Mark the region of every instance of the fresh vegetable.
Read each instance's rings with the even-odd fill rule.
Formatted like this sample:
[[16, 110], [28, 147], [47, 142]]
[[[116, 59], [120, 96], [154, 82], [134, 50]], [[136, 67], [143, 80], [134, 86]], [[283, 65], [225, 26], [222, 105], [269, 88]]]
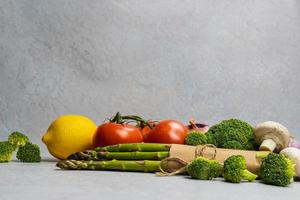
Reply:
[[239, 183], [243, 180], [253, 181], [254, 180], [258, 177], [254, 174], [247, 170], [246, 165], [246, 161], [244, 157], [240, 155], [233, 155], [226, 159], [224, 163], [224, 175], [223, 175], [225, 180], [234, 183]]
[[[119, 144], [126, 143], [136, 143], [143, 142], [143, 136], [141, 131], [141, 127], [147, 126], [147, 122], [140, 117], [134, 115], [122, 116], [118, 111], [117, 114], [112, 118], [108, 120], [110, 121], [99, 126], [95, 135], [94, 140], [94, 145], [97, 146], [103, 146]], [[129, 124], [128, 123], [132, 121], [133, 121], [138, 125], [134, 126]]]
[[295, 170], [296, 177], [299, 178], [300, 178], [300, 149], [293, 147], [288, 147], [284, 149], [279, 153], [284, 155], [288, 158], [293, 161]]
[[270, 121], [269, 121], [258, 124], [255, 129], [255, 136], [256, 142], [260, 145], [259, 149], [261, 150], [274, 151], [278, 152], [284, 148], [288, 146], [290, 138], [290, 134], [287, 128], [280, 124], [276, 122]]
[[61, 169], [82, 170], [108, 170], [129, 171], [133, 171], [150, 172], [154, 172], [159, 171], [160, 161], [145, 160], [141, 161], [128, 161], [120, 160], [98, 161], [85, 161], [69, 160], [65, 160], [57, 163], [57, 167], [61, 168]]
[[0, 163], [3, 162], [7, 162], [11, 161], [16, 148], [15, 145], [14, 145], [7, 141], [0, 141]]
[[25, 135], [19, 132], [14, 132], [10, 134], [8, 138], [8, 141], [13, 145], [17, 147], [21, 147], [25, 145], [28, 141], [29, 143], [29, 138]]
[[293, 182], [293, 177], [295, 176], [295, 172], [293, 162], [282, 154], [270, 153], [267, 157], [262, 160], [262, 162], [260, 172], [260, 176], [263, 182], [267, 184], [275, 185], [280, 186], [286, 186]]
[[14, 132], [9, 135], [8, 139], [9, 140], [4, 142], [0, 142], [0, 162], [7, 162], [11, 161], [14, 153], [18, 148], [17, 155], [17, 159], [24, 162], [40, 162], [41, 159], [40, 154], [40, 150], [38, 146], [29, 142], [29, 138], [25, 135], [19, 132]]
[[73, 153], [90, 149], [94, 148], [93, 142], [93, 138], [95, 134], [97, 127], [93, 121], [84, 116], [78, 115], [63, 115], [58, 118], [53, 122], [52, 122], [47, 131], [44, 135], [42, 139], [46, 146], [49, 152], [55, 157], [59, 159], [66, 159], [69, 155]]
[[[63, 169], [71, 169], [104, 170], [139, 171], [152, 172], [160, 171], [160, 167], [166, 172], [173, 174], [177, 172], [182, 173], [185, 169], [193, 178], [208, 180], [220, 175], [222, 167], [217, 161], [213, 161], [202, 157], [198, 158], [191, 162], [186, 167], [186, 163], [179, 160], [173, 167], [171, 163], [176, 161], [175, 157], [173, 157], [175, 160], [166, 160], [171, 147], [169, 144], [159, 144], [155, 143], [151, 144], [147, 143], [139, 143], [135, 144], [121, 144], [103, 147], [98, 147], [93, 151], [89, 151], [79, 152], [69, 157], [69, 160], [60, 161], [57, 166]], [[270, 154], [280, 155], [265, 151], [255, 152], [257, 160], [263, 159], [263, 165], [260, 174], [264, 182], [271, 184], [278, 185], [277, 181], [280, 179], [292, 181], [293, 175], [289, 174], [294, 171], [292, 162], [290, 161], [282, 155], [281, 159], [274, 159], [270, 161]], [[238, 183], [244, 180], [253, 181], [257, 176], [246, 169], [246, 161], [244, 157], [240, 155], [235, 155], [227, 158], [224, 163], [223, 171], [223, 175], [226, 180], [231, 182]], [[226, 151], [230, 154], [230, 149], [221, 151]], [[146, 160], [148, 159], [157, 159], [155, 160]], [[282, 184], [282, 180], [280, 180], [280, 184]], [[245, 151], [246, 156], [247, 151]], [[271, 177], [271, 182], [269, 181]]]
[[223, 148], [232, 149], [243, 149], [244, 148], [241, 143], [235, 140], [231, 141], [229, 141], [225, 143], [224, 142]]
[[99, 126], [95, 135], [94, 141], [94, 145], [97, 146], [104, 146], [117, 144], [124, 143], [134, 143], [143, 142], [143, 137], [141, 132], [140, 129], [132, 125], [128, 124], [107, 123], [106, 123]]
[[[212, 126], [206, 134], [208, 138], [208, 143], [214, 144], [218, 147], [223, 148], [237, 148], [245, 150], [255, 150], [256, 148], [255, 146], [254, 131], [253, 127], [249, 124], [248, 123], [238, 119], [228, 119], [230, 120], [225, 120], [216, 125]], [[236, 142], [231, 142], [234, 141]]]
[[131, 160], [161, 160], [169, 156], [169, 152], [171, 145], [154, 143], [134, 143], [130, 144], [120, 144], [102, 147], [98, 147], [93, 150], [84, 151], [75, 153], [69, 156], [68, 159], [77, 160], [99, 160], [108, 159]]
[[[168, 157], [178, 157], [189, 162], [193, 159], [192, 154], [196, 152], [198, 156], [201, 155], [203, 150], [207, 147], [204, 146], [200, 146], [194, 149], [190, 146], [184, 145], [180, 145], [174, 148], [173, 152], [170, 148], [174, 145], [169, 144], [151, 143], [135, 143], [131, 144], [121, 144], [102, 147], [98, 147], [93, 150], [89, 151], [77, 152], [72, 155], [67, 159], [78, 160], [100, 160], [105, 159], [138, 160], [146, 160], [150, 159], [161, 160]], [[239, 153], [248, 157], [249, 156], [251, 161], [256, 159], [260, 160], [270, 153], [269, 151], [259, 151], [255, 152], [245, 151]], [[231, 155], [235, 155], [237, 151], [233, 151], [229, 149], [216, 149], [217, 152], [221, 151], [223, 155], [227, 158]], [[251, 168], [253, 171], [257, 171], [259, 167], [259, 162], [252, 163], [247, 163], [247, 167]], [[208, 158], [213, 158], [213, 148], [209, 147], [211, 149], [206, 149], [211, 153], [207, 154]], [[175, 155], [181, 150], [175, 148], [181, 147], [184, 153], [181, 155]], [[222, 156], [217, 156], [216, 160], [220, 162], [224, 161]], [[188, 150], [185, 152], [185, 147]], [[178, 162], [182, 165], [182, 163]]]
[[256, 151], [256, 158], [259, 159], [263, 159], [267, 157], [270, 153], [273, 153], [269, 151]]
[[97, 147], [96, 146], [95, 151], [101, 151], [118, 152], [128, 152], [139, 151], [148, 152], [165, 151], [169, 151], [171, 147], [171, 145], [169, 144], [149, 143], [131, 143], [127, 144], [121, 144], [113, 145], [102, 147]]
[[203, 180], [210, 180], [217, 177], [221, 175], [222, 169], [222, 165], [216, 161], [207, 159], [208, 158], [201, 157], [199, 157], [197, 158], [188, 164], [186, 169], [188, 174], [193, 178]]
[[146, 138], [149, 133], [158, 123], [158, 121], [147, 121], [145, 124], [145, 122], [143, 123], [139, 123], [141, 124], [140, 127], [141, 133], [142, 131], [143, 138]]
[[39, 146], [35, 144], [28, 142], [23, 147], [19, 147], [18, 151], [17, 152], [17, 159], [23, 162], [39, 162], [41, 161], [40, 150]]
[[158, 123], [147, 135], [144, 140], [145, 142], [152, 143], [157, 143], [176, 144], [184, 144], [186, 136], [187, 136], [188, 132], [188, 130], [186, 126], [180, 122], [175, 120], [163, 120]]
[[139, 116], [135, 115], [128, 115], [122, 116], [118, 111], [115, 116], [109, 119], [109, 122], [121, 124], [125, 124], [132, 123], [132, 122], [136, 124], [135, 127], [141, 128], [140, 129], [144, 138], [154, 127], [155, 127], [158, 122], [159, 121], [147, 120], [146, 120]]
[[190, 131], [199, 131], [203, 133], [205, 133], [209, 130], [209, 126], [206, 124], [196, 123], [194, 119], [192, 119], [189, 121], [189, 125], [187, 126]]
[[185, 143], [188, 145], [192, 145], [195, 146], [200, 145], [207, 144], [207, 138], [205, 134], [199, 131], [193, 131], [189, 132], [189, 133], [185, 139]]
[[91, 150], [87, 150], [89, 151], [80, 152], [73, 154], [68, 157], [68, 159], [75, 160], [109, 160], [113, 159], [122, 160], [161, 160], [169, 156], [169, 152], [168, 151], [148, 152], [142, 152], [138, 151], [132, 152], [119, 152], [99, 151], [99, 152]]

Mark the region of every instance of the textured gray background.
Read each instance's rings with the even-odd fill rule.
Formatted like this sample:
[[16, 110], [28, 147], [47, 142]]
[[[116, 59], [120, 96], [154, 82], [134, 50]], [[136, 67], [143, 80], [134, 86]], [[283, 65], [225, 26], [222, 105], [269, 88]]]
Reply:
[[[42, 135], [52, 121], [61, 114], [74, 113], [87, 115], [97, 123], [117, 112], [142, 114], [147, 118], [175, 118], [186, 122], [189, 118], [194, 117], [201, 121], [212, 124], [226, 118], [237, 117], [255, 124], [265, 120], [275, 120], [282, 123], [300, 137], [300, 120], [300, 0], [220, 0], [216, 1], [202, 0], [74, 0], [0, 0], [0, 139], [5, 139], [12, 130], [20, 130], [30, 134], [31, 139], [41, 145], [45, 159], [49, 155], [40, 141]], [[180, 176], [164, 178], [158, 178], [151, 174], [106, 172], [84, 172], [55, 170], [55, 162], [44, 162], [37, 164], [25, 164], [17, 162], [0, 164], [0, 200], [25, 199], [100, 199], [179, 199], [242, 199], [293, 199], [299, 195], [299, 183], [295, 183], [287, 188], [282, 188], [255, 183], [230, 184], [220, 181], [192, 181]]]
[[[300, 77], [300, 0], [224, 0], [220, 1], [194, 0], [101, 0], [78, 1], [38, 0], [0, 0], [0, 139], [5, 139], [8, 133], [14, 130], [20, 130], [29, 134], [34, 142], [41, 144], [40, 138], [53, 119], [62, 114], [76, 113], [88, 116], [98, 124], [103, 120], [116, 112], [140, 114], [148, 118], [175, 118], [186, 122], [189, 118], [194, 117], [200, 121], [213, 124], [223, 119], [235, 117], [249, 121], [254, 125], [258, 122], [266, 120], [275, 120], [284, 124], [295, 134], [300, 136]], [[42, 144], [43, 153], [48, 155], [44, 146]]]

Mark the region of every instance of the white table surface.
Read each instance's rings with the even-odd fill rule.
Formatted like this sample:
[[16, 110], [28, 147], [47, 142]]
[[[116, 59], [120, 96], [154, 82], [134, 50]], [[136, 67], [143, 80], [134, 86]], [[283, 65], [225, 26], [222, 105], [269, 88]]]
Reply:
[[14, 200], [18, 199], [26, 200], [43, 199], [41, 200], [55, 199], [59, 200], [64, 199], [80, 200], [93, 199], [105, 200], [109, 199], [152, 200], [158, 199], [162, 200], [171, 199], [217, 199], [244, 200], [248, 199], [255, 200], [264, 199], [262, 200], [275, 199], [299, 199], [300, 195], [300, 182], [296, 182], [288, 187], [278, 187], [263, 184], [257, 181], [251, 183], [245, 182], [238, 184], [227, 183], [220, 179], [212, 181], [204, 181], [194, 180], [183, 176], [163, 177], [157, 177], [151, 173], [116, 172], [108, 171], [71, 171], [58, 169], [54, 160], [48, 160], [37, 164], [23, 163], [16, 161], [0, 164], [0, 200]]

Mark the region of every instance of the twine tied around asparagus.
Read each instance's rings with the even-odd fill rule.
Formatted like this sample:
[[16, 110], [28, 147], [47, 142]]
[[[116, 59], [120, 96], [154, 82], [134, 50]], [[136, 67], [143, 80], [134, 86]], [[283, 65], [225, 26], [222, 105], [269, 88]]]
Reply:
[[[160, 161], [159, 168], [160, 172], [157, 172], [156, 175], [159, 176], [170, 176], [180, 174], [185, 172], [186, 171], [186, 167], [188, 164], [188, 162], [179, 157], [168, 157]], [[211, 158], [208, 159], [214, 160], [217, 154], [217, 149], [215, 145], [211, 144], [205, 144], [207, 145], [202, 145], [196, 146], [195, 151], [195, 158], [197, 158], [199, 156], [203, 156], [204, 154], [204, 150], [209, 147], [213, 148], [214, 150], [214, 152]], [[169, 172], [163, 169], [163, 165], [166, 163], [167, 165], [169, 161], [174, 161], [181, 165], [182, 165], [182, 167], [172, 172]]]
[[215, 159], [215, 158], [217, 154], [217, 147], [215, 145], [211, 144], [206, 144], [204, 145], [200, 145], [196, 146], [195, 153], [195, 157], [202, 156], [203, 156], [204, 150], [208, 147], [210, 147], [214, 149], [214, 154], [213, 152], [212, 158], [208, 158], [212, 160]]
[[[188, 163], [184, 160], [178, 157], [168, 157], [162, 160], [161, 161], [159, 165], [159, 168], [160, 172], [157, 172], [156, 175], [159, 176], [170, 176], [183, 173], [184, 172], [186, 167]], [[172, 172], [168, 172], [163, 169], [162, 165], [166, 162], [167, 163], [171, 161], [174, 161], [182, 165], [183, 167], [180, 168]]]

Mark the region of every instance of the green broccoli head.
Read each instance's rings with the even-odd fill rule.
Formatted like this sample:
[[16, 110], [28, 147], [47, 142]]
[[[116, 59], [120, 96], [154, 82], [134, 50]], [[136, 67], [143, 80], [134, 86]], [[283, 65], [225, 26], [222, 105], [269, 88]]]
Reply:
[[40, 150], [39, 146], [35, 144], [29, 142], [24, 146], [19, 148], [17, 154], [17, 159], [23, 162], [39, 162], [41, 161]]
[[11, 161], [14, 153], [16, 149], [16, 147], [9, 142], [7, 141], [0, 141], [0, 163], [3, 162], [7, 162]]
[[224, 143], [223, 148], [232, 149], [243, 149], [244, 148], [242, 144], [240, 142], [233, 140], [231, 141], [227, 141], [229, 142]]
[[282, 186], [286, 186], [293, 182], [293, 178], [295, 175], [295, 171], [294, 166], [292, 161], [281, 154], [270, 153], [267, 157], [263, 159], [261, 166], [260, 172], [260, 176], [262, 179], [264, 183], [273, 185]]
[[19, 132], [14, 132], [10, 134], [8, 138], [8, 140], [9, 142], [17, 147], [21, 147], [25, 145], [28, 141], [29, 143], [29, 140], [27, 136]]
[[253, 143], [253, 145], [251, 144], [255, 141], [254, 136], [254, 128], [249, 124], [248, 123], [241, 120], [235, 119], [228, 119], [230, 120], [225, 120], [216, 125], [212, 126], [206, 134], [208, 138], [208, 142], [217, 146], [217, 147], [226, 148], [231, 147], [232, 144], [228, 144], [228, 142], [235, 141], [235, 144], [232, 146], [239, 149], [256, 150], [254, 149], [255, 147]]
[[213, 131], [209, 131], [206, 133], [205, 134], [207, 138], [207, 143], [210, 144], [215, 144], [213, 145], [217, 146], [217, 142], [215, 138], [213, 133], [211, 132]]
[[205, 134], [198, 131], [191, 131], [185, 139], [185, 142], [186, 144], [195, 146], [200, 145], [207, 144], [207, 138]]
[[207, 158], [202, 157], [198, 157], [187, 165], [187, 171], [189, 175], [193, 178], [203, 180], [210, 180], [221, 175], [222, 167], [222, 165], [216, 161], [207, 159]]
[[227, 181], [235, 183], [239, 183], [243, 180], [253, 181], [254, 180], [258, 177], [257, 176], [246, 169], [246, 161], [244, 157], [240, 155], [233, 155], [226, 159], [224, 163], [224, 169], [223, 167], [224, 173], [224, 179]]

